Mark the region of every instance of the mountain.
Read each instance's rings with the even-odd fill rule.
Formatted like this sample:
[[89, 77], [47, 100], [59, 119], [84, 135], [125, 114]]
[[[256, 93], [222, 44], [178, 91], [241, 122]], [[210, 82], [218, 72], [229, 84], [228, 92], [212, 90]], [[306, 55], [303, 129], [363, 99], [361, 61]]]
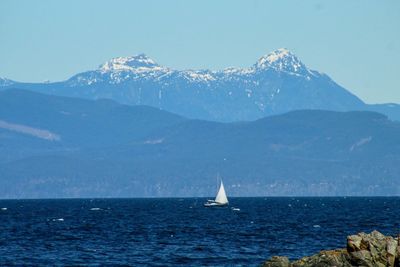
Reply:
[[385, 113], [392, 119], [400, 119], [400, 105], [394, 105], [390, 108], [386, 105], [368, 105], [336, 83], [327, 75], [310, 69], [287, 49], [279, 49], [260, 58], [254, 65], [247, 68], [228, 68], [221, 71], [199, 70], [175, 70], [158, 64], [146, 55], [142, 54], [136, 56], [115, 58], [101, 65], [96, 70], [80, 73], [63, 82], [31, 84], [12, 81], [0, 82], [0, 87], [4, 89], [16, 88], [33, 90], [39, 92], [63, 96], [68, 96], [92, 99], [99, 99], [104, 98], [111, 99], [123, 104], [136, 105], [146, 105], [169, 111], [190, 118], [229, 122], [233, 121], [254, 120], [268, 115], [281, 114], [292, 110], [309, 109], [319, 109], [339, 111], [362, 110], [375, 110]]
[[300, 110], [247, 122], [225, 123], [188, 119], [150, 107], [122, 105], [110, 100], [93, 101], [74, 98], [45, 95], [22, 90], [7, 90], [0, 93], [0, 198], [89, 197], [209, 196], [215, 193], [215, 178], [218, 173], [222, 176], [229, 196], [270, 196], [367, 195], [400, 195], [398, 179], [400, 171], [400, 123], [389, 120], [383, 114], [362, 111], [338, 112], [315, 110]]
[[0, 91], [0, 132], [2, 132], [0, 146], [2, 150], [0, 159], [8, 158], [15, 153], [23, 157], [30, 149], [40, 152], [46, 150], [71, 151], [87, 148], [105, 147], [134, 141], [147, 135], [156, 129], [181, 122], [184, 118], [168, 112], [145, 106], [128, 106], [119, 104], [111, 100], [103, 100], [91, 101], [77, 98], [59, 97], [35, 93], [30, 91], [12, 89], [12, 90]]

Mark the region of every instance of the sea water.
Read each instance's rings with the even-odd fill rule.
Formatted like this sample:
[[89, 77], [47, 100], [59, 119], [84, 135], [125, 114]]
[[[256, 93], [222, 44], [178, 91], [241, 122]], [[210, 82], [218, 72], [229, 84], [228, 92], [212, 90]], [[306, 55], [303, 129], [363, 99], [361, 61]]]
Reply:
[[316, 253], [321, 250], [346, 247], [346, 235], [377, 230], [387, 235], [397, 235], [399, 231], [400, 215], [400, 198], [364, 198], [266, 198], [230, 198], [230, 206], [223, 208], [203, 208], [206, 198], [140, 199], [80, 199], [58, 200], [0, 200], [0, 266], [9, 265], [80, 265], [101, 266], [105, 265], [156, 266], [257, 266], [272, 255], [285, 255], [293, 259]]

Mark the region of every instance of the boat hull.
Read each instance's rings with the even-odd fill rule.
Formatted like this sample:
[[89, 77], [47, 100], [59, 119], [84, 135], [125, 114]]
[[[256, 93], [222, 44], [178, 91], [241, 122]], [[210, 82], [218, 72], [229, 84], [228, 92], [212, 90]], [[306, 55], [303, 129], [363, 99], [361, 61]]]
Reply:
[[212, 202], [208, 202], [203, 205], [206, 207], [224, 207], [228, 206], [228, 203], [222, 203]]

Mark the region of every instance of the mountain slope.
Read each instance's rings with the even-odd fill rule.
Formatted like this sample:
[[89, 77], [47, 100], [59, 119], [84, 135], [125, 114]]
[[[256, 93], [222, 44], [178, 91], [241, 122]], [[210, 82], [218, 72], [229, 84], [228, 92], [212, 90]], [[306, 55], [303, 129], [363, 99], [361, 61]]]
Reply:
[[59, 140], [42, 138], [29, 134], [0, 126], [0, 197], [127, 197], [150, 196], [209, 196], [215, 192], [215, 177], [219, 173], [223, 178], [229, 196], [281, 195], [400, 195], [398, 178], [400, 171], [400, 123], [390, 121], [383, 115], [373, 112], [336, 112], [316, 110], [302, 110], [249, 122], [223, 123], [198, 120], [188, 120], [166, 112], [146, 107], [129, 107], [110, 101], [95, 101], [43, 95], [25, 91], [12, 90], [0, 93], [0, 120], [15, 125], [21, 125], [53, 132], [60, 136]]
[[305, 109], [322, 109], [339, 111], [360, 110], [370, 110], [369, 106], [364, 104], [361, 100], [336, 83], [326, 75], [308, 68], [292, 53], [286, 49], [279, 49], [262, 57], [251, 67], [242, 69], [238, 68], [229, 68], [221, 71], [199, 70], [187, 70], [181, 71], [162, 66], [143, 54], [135, 56], [115, 58], [103, 64], [96, 70], [80, 73], [63, 82], [35, 84], [12, 82], [5, 84], [1, 88], [17, 88], [33, 90], [51, 94], [92, 99], [106, 98], [115, 100], [120, 103], [132, 105], [147, 105], [169, 111], [191, 118], [224, 121], [254, 120], [268, 115], [279, 114], [294, 110]]
[[[0, 157], [10, 157], [10, 154], [23, 154], [25, 150], [33, 149], [37, 151], [46, 150], [43, 148], [65, 151], [87, 148], [105, 147], [135, 141], [160, 128], [181, 122], [185, 118], [163, 111], [145, 106], [130, 106], [122, 105], [110, 100], [102, 100], [92, 101], [74, 98], [59, 97], [35, 93], [28, 91], [12, 89], [0, 92], [0, 133], [1, 147], [10, 153], [1, 153]], [[37, 144], [32, 147], [27, 144]]]

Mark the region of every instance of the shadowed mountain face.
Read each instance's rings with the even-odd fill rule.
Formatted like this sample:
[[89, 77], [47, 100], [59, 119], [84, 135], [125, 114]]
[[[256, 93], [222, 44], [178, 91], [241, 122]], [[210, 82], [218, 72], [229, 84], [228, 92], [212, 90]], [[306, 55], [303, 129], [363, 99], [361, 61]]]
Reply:
[[63, 96], [71, 96], [90, 99], [96, 99], [105, 98], [114, 100], [120, 103], [132, 105], [146, 105], [169, 111], [190, 118], [220, 121], [231, 121], [254, 120], [268, 115], [281, 114], [290, 111], [302, 109], [319, 109], [339, 111], [362, 110], [375, 110], [387, 114], [393, 119], [400, 119], [400, 107], [396, 105], [366, 105], [358, 98], [336, 83], [326, 75], [308, 68], [296, 56], [286, 49], [279, 49], [260, 58], [253, 66], [244, 69], [236, 68], [229, 68], [221, 71], [199, 70], [187, 70], [181, 71], [162, 66], [143, 54], [135, 56], [115, 58], [101, 65], [98, 69], [78, 74], [66, 81], [54, 83], [32, 84], [14, 82], [6, 79], [0, 80], [0, 88], [17, 88], [33, 90], [45, 93]]
[[233, 123], [222, 123], [188, 119], [149, 107], [123, 105], [107, 100], [94, 101], [45, 95], [19, 90], [0, 91], [0, 197], [126, 197], [149, 196], [209, 196], [215, 193], [215, 178], [218, 173], [223, 177], [228, 196], [287, 195], [400, 195], [398, 179], [400, 171], [400, 124], [389, 120], [383, 115], [372, 112], [337, 112], [314, 110], [297, 111], [249, 122]]

